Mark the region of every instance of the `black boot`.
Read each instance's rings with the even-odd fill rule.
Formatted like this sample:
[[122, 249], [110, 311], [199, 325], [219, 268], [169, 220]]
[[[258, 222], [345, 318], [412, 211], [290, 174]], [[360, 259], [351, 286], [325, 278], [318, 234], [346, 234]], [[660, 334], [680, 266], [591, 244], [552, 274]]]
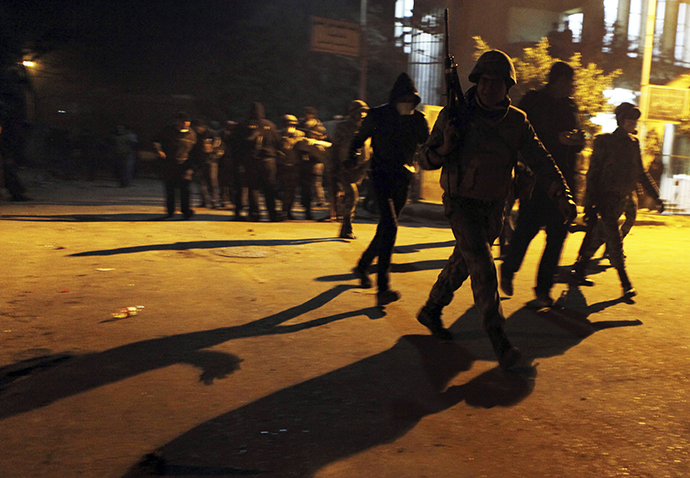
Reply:
[[632, 285], [628, 277], [627, 273], [625, 268], [617, 268], [618, 275], [623, 289], [623, 297], [628, 299], [636, 296], [637, 294], [636, 290]]
[[339, 237], [345, 239], [356, 239], [355, 235], [353, 234], [352, 225], [351, 221], [349, 217], [345, 217], [343, 220]]
[[419, 312], [417, 316], [417, 320], [431, 331], [432, 335], [442, 340], [453, 340], [453, 335], [448, 329], [444, 328], [441, 318], [441, 310], [436, 307], [430, 307], [429, 305], [425, 305]]
[[498, 359], [501, 368], [506, 369], [513, 367], [521, 358], [521, 351], [510, 343], [502, 327], [498, 325], [486, 326], [486, 330], [492, 345], [494, 351]]

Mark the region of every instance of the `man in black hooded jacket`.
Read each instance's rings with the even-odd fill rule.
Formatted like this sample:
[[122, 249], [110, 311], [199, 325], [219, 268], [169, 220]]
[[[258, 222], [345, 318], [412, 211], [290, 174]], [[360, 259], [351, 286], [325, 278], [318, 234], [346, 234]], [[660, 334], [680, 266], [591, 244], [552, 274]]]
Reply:
[[388, 271], [397, 233], [397, 223], [398, 217], [407, 200], [408, 191], [413, 170], [413, 159], [418, 147], [426, 141], [429, 135], [429, 126], [423, 113], [415, 109], [421, 100], [413, 81], [406, 73], [400, 73], [390, 93], [388, 103], [371, 109], [351, 144], [349, 166], [356, 165], [356, 155], [360, 154], [366, 140], [371, 137], [371, 144], [373, 151], [371, 162], [371, 176], [380, 212], [380, 216], [376, 234], [353, 270], [354, 275], [360, 280], [362, 287], [371, 287], [371, 282], [366, 271], [375, 258], [378, 257], [377, 274], [377, 305], [382, 306], [399, 299], [401, 295], [396, 291], [390, 289]]

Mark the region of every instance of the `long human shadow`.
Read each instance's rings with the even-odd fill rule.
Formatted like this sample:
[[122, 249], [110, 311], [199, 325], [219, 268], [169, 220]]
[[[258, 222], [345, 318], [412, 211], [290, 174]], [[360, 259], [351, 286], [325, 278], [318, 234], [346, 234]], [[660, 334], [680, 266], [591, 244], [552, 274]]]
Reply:
[[495, 368], [476, 377], [462, 385], [448, 388], [449, 382], [459, 373], [469, 370], [475, 358], [457, 343], [441, 343], [431, 336], [409, 335], [401, 337], [390, 349], [334, 371], [284, 389], [201, 424], [143, 458], [125, 474], [126, 478], [142, 477], [152, 473], [162, 476], [216, 476], [257, 475], [276, 477], [309, 477], [328, 464], [382, 444], [393, 442], [411, 430], [425, 416], [441, 412], [463, 401], [474, 407], [512, 406], [528, 396], [533, 387], [533, 377], [525, 374], [503, 372]]
[[[508, 317], [506, 323], [506, 331], [514, 345], [523, 351], [523, 364], [530, 364], [534, 359], [560, 355], [596, 332], [611, 328], [637, 326], [644, 324], [639, 320], [623, 320], [591, 321], [590, 316], [618, 304], [626, 303], [626, 299], [622, 298], [600, 302], [588, 305], [584, 296], [577, 286], [571, 286], [556, 302], [556, 306], [537, 310], [526, 306], [519, 309]], [[450, 328], [456, 340], [480, 359], [493, 360], [494, 355], [481, 327], [481, 319], [473, 306], [464, 313]]]
[[427, 243], [405, 245], [399, 246], [395, 246], [394, 253], [404, 254], [411, 253], [419, 252], [421, 250], [426, 249], [439, 248], [454, 247], [457, 242], [453, 239], [448, 241]]
[[352, 317], [365, 316], [373, 320], [382, 317], [382, 312], [376, 307], [360, 309], [322, 317], [298, 324], [286, 325], [281, 324], [321, 307], [342, 293], [354, 287], [350, 285], [338, 285], [316, 296], [304, 303], [258, 320], [241, 325], [151, 339], [125, 345], [100, 352], [80, 355], [59, 354], [23, 362], [0, 368], [0, 419], [12, 416], [46, 406], [58, 400], [149, 371], [175, 364], [190, 364], [201, 369], [200, 380], [209, 385], [214, 379], [223, 378], [238, 369], [241, 360], [234, 355], [205, 349], [231, 340], [252, 337], [294, 333]]
[[329, 373], [279, 391], [201, 424], [144, 457], [125, 474], [123, 478], [138, 478], [153, 474], [161, 476], [224, 476], [257, 475], [276, 477], [310, 477], [329, 464], [382, 444], [393, 442], [408, 432], [425, 416], [443, 411], [463, 401], [471, 407], [486, 408], [516, 405], [533, 391], [537, 368], [531, 365], [534, 359], [560, 355], [598, 330], [641, 324], [632, 320], [592, 322], [586, 317], [617, 304], [619, 300], [587, 305], [579, 289], [572, 289], [567, 296], [561, 297], [561, 305], [572, 306], [555, 311], [520, 309], [507, 319], [507, 330], [514, 343], [523, 349], [525, 361], [509, 373], [495, 367], [463, 384], [448, 386], [459, 373], [469, 370], [475, 360], [496, 361], [476, 310], [472, 306], [450, 326], [456, 340], [443, 343], [430, 336], [410, 335], [403, 337], [390, 349]]
[[[440, 260], [428, 260], [405, 263], [391, 263], [390, 273], [404, 273], [428, 270], [442, 270], [447, 261], [446, 259]], [[317, 277], [313, 280], [320, 282], [341, 282], [355, 279], [354, 273], [335, 274]], [[368, 274], [372, 274], [376, 273], [376, 265], [371, 265], [368, 270]]]
[[151, 244], [110, 249], [89, 251], [71, 254], [67, 257], [103, 256], [107, 256], [123, 254], [130, 254], [153, 251], [178, 251], [194, 249], [208, 249], [238, 247], [255, 246], [271, 247], [274, 246], [289, 246], [311, 244], [325, 242], [345, 242], [344, 239], [329, 237], [324, 238], [284, 239], [233, 240], [195, 241], [178, 242], [165, 244]]
[[[161, 214], [127, 213], [121, 213], [109, 214], [105, 213], [103, 214], [47, 214], [43, 215], [35, 214], [8, 214], [1, 217], [3, 221], [44, 222], [139, 222], [162, 221], [166, 218]], [[229, 210], [227, 215], [223, 214], [209, 214], [197, 213], [194, 217], [193, 221], [229, 221], [233, 216]], [[179, 214], [171, 221], [180, 220], [184, 220], [183, 215]], [[81, 206], [91, 206], [86, 203]], [[100, 202], [97, 206], [104, 206]]]

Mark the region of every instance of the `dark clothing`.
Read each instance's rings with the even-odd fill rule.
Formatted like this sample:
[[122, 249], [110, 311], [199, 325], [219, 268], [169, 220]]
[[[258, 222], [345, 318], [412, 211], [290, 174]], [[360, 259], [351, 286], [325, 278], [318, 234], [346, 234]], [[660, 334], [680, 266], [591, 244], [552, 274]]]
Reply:
[[380, 213], [376, 234], [358, 262], [358, 269], [365, 272], [374, 259], [378, 257], [377, 270], [377, 286], [379, 291], [384, 291], [390, 288], [388, 271], [390, 267], [392, 255], [397, 233], [399, 214], [406, 203], [409, 186], [409, 179], [401, 178], [394, 184], [381, 175], [374, 175], [373, 180], [377, 202]]
[[580, 123], [578, 117], [578, 108], [572, 98], [556, 98], [549, 93], [546, 87], [539, 90], [530, 90], [519, 103], [518, 108], [525, 112], [538, 137], [546, 149], [551, 155], [559, 168], [571, 190], [575, 190], [576, 168], [577, 154], [582, 150], [583, 146], [576, 147], [562, 144], [559, 140], [559, 133], [580, 129]]
[[[532, 197], [521, 199], [517, 223], [507, 255], [501, 267], [501, 274], [510, 279], [520, 268], [530, 243], [543, 226], [546, 230], [547, 239], [545, 248], [540, 261], [535, 292], [539, 296], [549, 296], [568, 229], [568, 224], [564, 224], [557, 202], [546, 194], [547, 183], [538, 177]], [[570, 188], [574, 188], [576, 156], [583, 146], [574, 147], [562, 144], [559, 139], [560, 133], [579, 129], [578, 112], [577, 106], [571, 98], [555, 98], [546, 86], [540, 90], [528, 92], [518, 106], [525, 112], [537, 135], [551, 155], [564, 176]]]
[[265, 118], [263, 105], [259, 103], [254, 103], [248, 120], [238, 125], [236, 130], [237, 142], [237, 153], [245, 168], [247, 184], [249, 191], [249, 219], [258, 221], [260, 217], [259, 204], [259, 192], [263, 193], [266, 207], [271, 221], [278, 220], [278, 215], [276, 208], [276, 151], [280, 144], [280, 139], [274, 124]]
[[196, 165], [189, 154], [196, 141], [196, 133], [191, 130], [180, 130], [174, 126], [170, 126], [162, 133], [157, 149], [166, 154], [161, 163], [161, 175], [164, 182], [166, 194], [166, 207], [168, 215], [172, 216], [175, 211], [175, 191], [179, 189], [181, 210], [185, 217], [190, 217], [194, 214], [190, 207], [190, 186]]
[[456, 240], [455, 248], [430, 292], [427, 304], [434, 310], [440, 310], [451, 303], [455, 291], [470, 277], [475, 304], [484, 322], [484, 326], [502, 325], [504, 319], [498, 293], [497, 277], [491, 250], [491, 245], [500, 232], [502, 223], [503, 203], [500, 199], [490, 201], [461, 197], [451, 198], [445, 194], [443, 200], [448, 220]]
[[378, 255], [377, 275], [379, 292], [389, 290], [388, 271], [397, 233], [397, 219], [406, 201], [411, 177], [411, 173], [405, 166], [410, 165], [419, 146], [425, 142], [429, 135], [429, 128], [424, 114], [416, 110], [410, 115], [400, 115], [396, 109], [395, 103], [398, 99], [408, 94], [418, 94], [413, 82], [407, 74], [401, 73], [391, 92], [391, 102], [370, 110], [359, 131], [354, 137], [350, 150], [351, 157], [362, 149], [366, 140], [370, 137], [373, 150], [371, 165], [372, 180], [380, 213], [379, 222], [375, 236], [360, 260], [358, 267], [363, 272]]
[[[311, 197], [310, 182], [303, 179], [311, 176], [307, 174], [311, 169], [308, 155], [297, 148], [298, 144], [304, 141], [305, 135], [303, 131], [296, 129], [292, 131], [284, 130], [281, 133], [281, 143], [278, 164], [278, 180], [282, 194], [282, 212], [287, 218], [292, 219], [292, 210], [294, 203], [298, 186], [300, 186], [300, 192], [303, 203], [308, 201], [309, 206], [311, 202]], [[305, 206], [305, 211], [310, 212], [310, 207]]]
[[589, 167], [587, 174], [587, 187], [585, 197], [585, 206], [592, 205], [597, 205], [601, 202], [598, 197], [601, 193], [616, 193], [623, 197], [635, 190], [637, 183], [641, 184], [645, 191], [654, 199], [659, 199], [659, 189], [643, 166], [638, 138], [627, 133], [623, 128], [619, 127], [612, 133], [600, 134], [595, 139]]
[[486, 327], [503, 324], [504, 319], [499, 300], [495, 265], [491, 252], [491, 246], [500, 233], [506, 199], [511, 191], [513, 171], [520, 153], [526, 164], [544, 181], [550, 197], [569, 195], [569, 190], [557, 166], [536, 135], [524, 112], [510, 105], [510, 100], [506, 97], [501, 110], [486, 110], [477, 103], [474, 96], [476, 89], [472, 88], [467, 94], [467, 102], [461, 114], [464, 119], [461, 139], [449, 154], [442, 157], [435, 150], [444, 143], [443, 131], [448, 125], [449, 115], [446, 109], [442, 110], [431, 134], [420, 153], [421, 165], [427, 169], [434, 169], [442, 166], [441, 185], [444, 190], [445, 211], [456, 238], [455, 249], [431, 290], [427, 304], [430, 310], [439, 311], [451, 301], [454, 292], [470, 275], [475, 301]]
[[587, 187], [585, 197], [585, 211], [593, 209], [600, 220], [597, 224], [589, 229], [583, 240], [574, 269], [577, 275], [582, 275], [592, 256], [602, 243], [602, 238], [606, 243], [610, 262], [618, 271], [624, 291], [632, 287], [626, 275], [622, 238], [618, 226], [618, 221], [625, 208], [626, 198], [636, 187], [638, 181], [653, 199], [659, 199], [659, 190], [643, 167], [638, 139], [619, 127], [612, 133], [598, 135], [595, 139], [587, 177]]
[[342, 220], [341, 236], [352, 233], [352, 224], [359, 195], [358, 187], [366, 175], [369, 164], [365, 148], [363, 148], [363, 154], [359, 156], [358, 163], [350, 167], [345, 167], [349, 157], [349, 150], [352, 140], [360, 127], [360, 122], [348, 116], [348, 118], [337, 123], [333, 132], [332, 139], [331, 156], [332, 172], [343, 193], [343, 198], [341, 210]]
[[507, 254], [501, 268], [501, 274], [511, 276], [519, 270], [521, 266], [530, 243], [544, 226], [547, 237], [546, 245], [541, 258], [537, 275], [536, 294], [549, 295], [551, 290], [565, 240], [567, 236], [569, 226], [564, 222], [556, 201], [552, 200], [541, 188], [535, 188], [532, 198], [520, 202], [519, 212], [516, 226], [511, 239]]

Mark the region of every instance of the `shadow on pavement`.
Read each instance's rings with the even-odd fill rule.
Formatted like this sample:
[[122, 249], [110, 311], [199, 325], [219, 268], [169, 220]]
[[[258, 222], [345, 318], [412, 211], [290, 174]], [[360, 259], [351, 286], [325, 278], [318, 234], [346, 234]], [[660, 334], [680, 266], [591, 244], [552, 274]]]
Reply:
[[519, 403], [532, 392], [537, 374], [534, 359], [560, 355], [596, 331], [608, 328], [642, 324], [638, 321], [589, 322], [587, 316], [621, 302], [609, 301], [588, 306], [577, 288], [560, 298], [562, 305], [571, 305], [574, 309], [533, 310], [522, 308], [508, 318], [507, 328], [512, 340], [524, 350], [525, 362], [509, 372], [494, 368], [460, 385], [447, 386], [458, 374], [469, 370], [475, 360], [495, 360], [475, 307], [468, 310], [450, 327], [457, 339], [452, 342], [440, 342], [431, 336], [405, 335], [390, 349], [329, 373], [282, 390], [201, 424], [148, 455], [130, 469], [124, 478], [136, 478], [153, 474], [163, 476], [261, 475], [274, 477], [311, 476], [326, 465], [380, 445], [393, 442], [413, 428], [424, 416], [441, 412], [463, 401], [470, 406], [479, 408], [506, 407]]
[[[391, 263], [390, 273], [403, 273], [427, 270], [441, 270], [448, 261], [445, 259], [439, 259], [435, 260], [426, 260], [407, 263]], [[342, 274], [336, 274], [318, 277], [313, 280], [320, 282], [341, 282], [355, 279], [354, 273], [344, 273]], [[368, 274], [376, 274], [376, 265], [371, 265], [368, 269]]]
[[[177, 213], [172, 219], [160, 213], [156, 214], [132, 213], [94, 214], [67, 214], [45, 215], [30, 215], [26, 214], [22, 215], [4, 215], [0, 216], [0, 220], [35, 222], [168, 222], [187, 221], [191, 222], [206, 221], [216, 222], [235, 221], [234, 212], [230, 211], [218, 210], [218, 214], [205, 214], [197, 210], [193, 218], [186, 220], [181, 213]], [[254, 222], [245, 220], [244, 223], [251, 224]], [[98, 206], [108, 205], [99, 202]]]
[[[639, 320], [621, 320], [592, 322], [588, 317], [609, 307], [626, 302], [625, 298], [620, 298], [587, 305], [585, 297], [577, 286], [570, 286], [556, 302], [556, 306], [537, 310], [523, 306], [507, 318], [505, 330], [514, 345], [523, 351], [523, 363], [529, 366], [534, 359], [550, 357], [562, 354], [599, 330], [619, 327], [638, 326], [644, 324]], [[482, 328], [481, 321], [476, 308], [472, 307], [465, 312], [450, 328], [457, 342], [461, 344], [476, 357], [483, 360], [495, 360], [493, 352]]]
[[12, 416], [51, 404], [55, 401], [152, 370], [182, 363], [196, 366], [202, 370], [199, 380], [211, 385], [214, 379], [224, 378], [238, 369], [241, 359], [233, 355], [204, 349], [232, 340], [260, 336], [293, 333], [353, 317], [366, 316], [373, 320], [383, 317], [381, 310], [375, 307], [345, 312], [293, 325], [280, 325], [308, 312], [318, 309], [344, 292], [355, 287], [351, 285], [338, 285], [297, 306], [259, 320], [242, 325], [147, 340], [130, 344], [100, 352], [74, 356], [63, 354], [25, 361], [0, 368], [0, 419]]
[[413, 428], [424, 416], [441, 412], [464, 400], [476, 407], [511, 406], [528, 396], [533, 387], [532, 377], [493, 369], [460, 386], [447, 388], [448, 382], [459, 373], [469, 370], [475, 358], [457, 343], [440, 343], [431, 336], [408, 335], [403, 337], [390, 349], [324, 375], [282, 390], [199, 425], [146, 457], [126, 474], [126, 478], [141, 477], [151, 473], [166, 476], [187, 475], [258, 474], [275, 477], [292, 476], [308, 477], [328, 464], [382, 444], [393, 442]]
[[83, 252], [71, 254], [67, 257], [102, 256], [106, 256], [154, 251], [177, 251], [195, 249], [209, 249], [252, 246], [262, 246], [266, 247], [279, 246], [289, 246], [311, 244], [325, 242], [347, 242], [343, 239], [327, 237], [329, 238], [282, 239], [235, 240], [196, 241], [180, 242], [165, 244], [153, 244]]

